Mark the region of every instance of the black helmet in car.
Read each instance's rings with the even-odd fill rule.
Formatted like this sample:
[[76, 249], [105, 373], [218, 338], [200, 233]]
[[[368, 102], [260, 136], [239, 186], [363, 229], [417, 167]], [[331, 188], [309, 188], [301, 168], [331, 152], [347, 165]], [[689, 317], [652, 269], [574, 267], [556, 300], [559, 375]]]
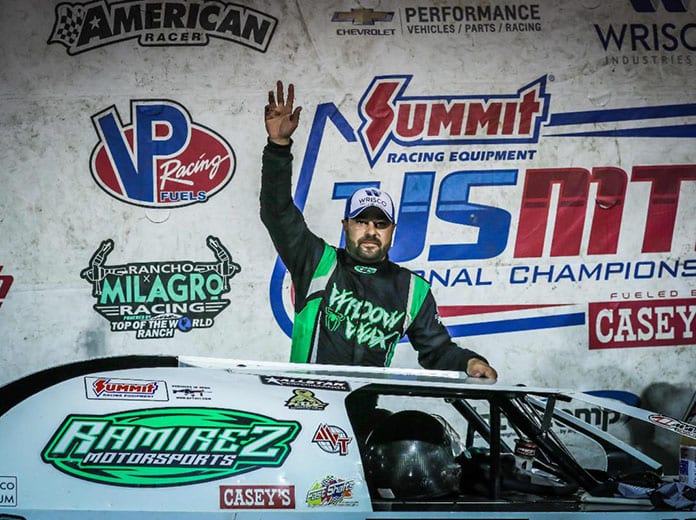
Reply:
[[385, 418], [370, 434], [366, 442], [365, 461], [366, 476], [372, 490], [381, 498], [412, 499], [433, 498], [449, 495], [458, 491], [461, 471], [460, 466], [454, 460], [459, 450], [458, 439], [453, 429], [442, 417], [415, 410], [405, 410], [393, 414]]

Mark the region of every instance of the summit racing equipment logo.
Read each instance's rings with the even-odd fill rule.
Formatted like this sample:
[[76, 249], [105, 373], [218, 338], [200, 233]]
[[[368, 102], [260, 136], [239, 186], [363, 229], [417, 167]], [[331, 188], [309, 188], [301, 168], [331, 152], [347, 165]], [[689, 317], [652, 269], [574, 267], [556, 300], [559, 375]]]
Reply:
[[245, 411], [210, 408], [161, 408], [145, 410], [135, 410], [104, 415], [69, 415], [48, 442], [41, 455], [44, 462], [71, 476], [108, 485], [150, 487], [180, 486], [226, 478], [263, 468], [281, 467], [291, 450], [290, 445], [302, 428], [296, 421], [282, 421]]
[[111, 399], [122, 400], [136, 400], [169, 401], [166, 381], [127, 379], [117, 379], [105, 377], [85, 377], [86, 399], [105, 400]]
[[429, 145], [532, 143], [538, 142], [540, 125], [547, 119], [550, 97], [546, 92], [546, 75], [521, 88], [516, 94], [495, 96], [428, 96], [408, 97], [404, 95], [413, 75], [376, 76], [360, 100], [358, 108], [361, 123], [358, 133], [370, 165], [374, 166], [390, 141], [406, 147]]
[[140, 46], [207, 46], [210, 37], [237, 43], [261, 52], [267, 50], [277, 23], [276, 18], [257, 10], [234, 4], [211, 0], [179, 2], [136, 0], [116, 2], [109, 4], [104, 0], [82, 3], [61, 3], [56, 6], [54, 27], [47, 44], [56, 43], [64, 45], [69, 55], [74, 55], [100, 47], [136, 38]]
[[92, 295], [97, 299], [94, 309], [111, 322], [111, 331], [136, 331], [136, 339], [173, 337], [176, 330], [187, 332], [194, 328], [210, 328], [214, 323], [214, 318], [230, 304], [230, 300], [219, 297], [230, 290], [229, 280], [241, 270], [239, 264], [233, 262], [229, 252], [215, 236], [209, 236], [206, 243], [216, 256], [217, 262], [207, 263], [196, 263], [189, 261], [177, 261], [150, 263], [139, 263], [109, 266], [104, 265], [107, 257], [114, 248], [113, 240], [105, 240], [91, 258], [89, 267], [83, 270], [79, 276], [93, 285]]
[[100, 140], [92, 152], [90, 167], [95, 182], [109, 195], [121, 201], [138, 206], [157, 208], [185, 206], [199, 202], [205, 202], [213, 195], [223, 189], [232, 178], [236, 168], [236, 159], [232, 148], [220, 135], [205, 127], [193, 122], [190, 115], [182, 105], [168, 100], [141, 100], [131, 102], [131, 125], [123, 125], [114, 105], [91, 117]]

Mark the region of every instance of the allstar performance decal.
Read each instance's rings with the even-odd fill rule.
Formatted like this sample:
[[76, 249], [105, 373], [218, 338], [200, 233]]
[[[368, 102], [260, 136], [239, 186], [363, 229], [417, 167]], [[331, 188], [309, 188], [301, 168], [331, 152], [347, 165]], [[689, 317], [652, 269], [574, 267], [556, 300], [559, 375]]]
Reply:
[[208, 44], [211, 37], [239, 44], [261, 52], [266, 52], [278, 22], [276, 18], [266, 13], [239, 5], [212, 0], [179, 2], [136, 0], [107, 3], [103, 0], [82, 3], [61, 3], [56, 6], [54, 26], [48, 44], [57, 43], [65, 46], [69, 55], [74, 55], [108, 45], [136, 38], [140, 46], [203, 46]]
[[233, 262], [229, 252], [215, 236], [208, 236], [207, 245], [213, 252], [217, 261], [208, 263], [185, 261], [122, 264], [109, 266], [105, 265], [106, 259], [115, 246], [112, 240], [105, 240], [91, 258], [89, 266], [81, 272], [81, 277], [93, 285], [92, 295], [97, 299], [94, 309], [111, 323], [111, 331], [135, 331], [137, 339], [173, 337], [176, 331], [187, 332], [193, 329], [212, 327], [216, 316], [230, 304], [230, 300], [220, 297], [230, 291], [229, 280], [241, 270], [239, 264]]
[[230, 477], [263, 468], [276, 468], [282, 466], [291, 451], [290, 446], [302, 428], [297, 421], [283, 421], [246, 411], [192, 407], [188, 408], [163, 408], [128, 411], [104, 415], [69, 415], [48, 442], [41, 455], [44, 462], [71, 476], [108, 485], [144, 487], [159, 487], [187, 485]]

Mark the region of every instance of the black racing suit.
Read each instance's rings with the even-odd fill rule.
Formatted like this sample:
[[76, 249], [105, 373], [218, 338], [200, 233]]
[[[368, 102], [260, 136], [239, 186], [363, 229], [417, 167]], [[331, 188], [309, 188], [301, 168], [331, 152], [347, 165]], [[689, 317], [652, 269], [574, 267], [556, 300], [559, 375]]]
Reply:
[[418, 352], [419, 363], [425, 368], [465, 371], [470, 358], [486, 359], [471, 351], [457, 346], [440, 320], [437, 308], [428, 283], [422, 278], [387, 259], [375, 264], [360, 264], [344, 250], [332, 247], [309, 230], [301, 213], [293, 202], [291, 192], [292, 157], [291, 146], [281, 146], [269, 141], [263, 152], [262, 184], [260, 198], [261, 218], [269, 233], [279, 255], [290, 273], [295, 292], [294, 303], [295, 312], [291, 361], [327, 364], [377, 366], [389, 366], [397, 343], [405, 334]]

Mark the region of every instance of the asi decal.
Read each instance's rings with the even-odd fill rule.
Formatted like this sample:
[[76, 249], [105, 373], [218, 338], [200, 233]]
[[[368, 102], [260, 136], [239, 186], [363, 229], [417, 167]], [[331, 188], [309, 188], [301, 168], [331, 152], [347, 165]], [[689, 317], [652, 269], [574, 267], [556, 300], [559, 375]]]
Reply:
[[296, 389], [292, 391], [294, 395], [289, 400], [285, 402], [285, 406], [291, 409], [304, 410], [323, 410], [329, 405], [316, 398], [312, 390], [306, 390]]
[[206, 202], [229, 183], [235, 173], [236, 159], [231, 146], [217, 133], [193, 121], [185, 107], [171, 100], [141, 100], [131, 102], [131, 123], [124, 125], [114, 105], [91, 117], [99, 140], [92, 153], [90, 167], [95, 182], [109, 195], [123, 202], [139, 206], [155, 208], [171, 208]]
[[276, 18], [263, 12], [236, 4], [210, 0], [193, 0], [182, 2], [135, 0], [108, 3], [102, 0], [82, 3], [61, 3], [56, 6], [54, 27], [47, 43], [58, 43], [65, 46], [70, 56], [108, 45], [137, 38], [140, 46], [207, 46], [211, 37], [239, 44], [264, 53], [270, 44], [277, 22]]
[[325, 506], [329, 505], [336, 506], [356, 506], [358, 501], [350, 499], [353, 497], [352, 490], [354, 486], [354, 480], [346, 480], [334, 477], [333, 475], [328, 475], [320, 481], [315, 482], [312, 487], [308, 490], [306, 497], [306, 503], [310, 506]]
[[282, 466], [291, 451], [290, 445], [301, 430], [300, 423], [293, 421], [281, 421], [254, 413], [236, 410], [188, 407], [135, 410], [104, 415], [69, 415], [48, 442], [41, 455], [44, 462], [71, 476], [107, 485], [149, 487], [182, 486], [226, 478], [264, 468], [276, 468]]
[[[0, 275], [0, 307], [1, 307], [8, 293], [10, 288], [12, 285], [14, 280], [13, 276], [9, 275]], [[0, 264], [0, 273], [2, 270], [3, 266]]]
[[112, 240], [105, 240], [91, 258], [89, 267], [83, 270], [80, 276], [93, 285], [92, 295], [97, 299], [94, 309], [111, 323], [111, 331], [135, 331], [136, 339], [160, 338], [173, 337], [176, 331], [187, 332], [193, 329], [212, 327], [216, 316], [230, 304], [230, 300], [220, 297], [230, 291], [229, 280], [241, 270], [239, 264], [233, 262], [229, 252], [215, 236], [208, 236], [206, 243], [215, 255], [216, 262], [204, 263], [185, 261], [122, 264], [110, 266], [105, 265], [107, 255], [115, 248]]
[[166, 381], [127, 379], [118, 379], [106, 377], [85, 377], [85, 381], [86, 395], [87, 399], [100, 400], [136, 400], [169, 401]]
[[337, 426], [325, 424], [321, 423], [313, 435], [312, 442], [317, 444], [324, 452], [335, 454], [337, 453], [344, 457], [348, 451], [347, 447], [352, 440], [343, 429]]

